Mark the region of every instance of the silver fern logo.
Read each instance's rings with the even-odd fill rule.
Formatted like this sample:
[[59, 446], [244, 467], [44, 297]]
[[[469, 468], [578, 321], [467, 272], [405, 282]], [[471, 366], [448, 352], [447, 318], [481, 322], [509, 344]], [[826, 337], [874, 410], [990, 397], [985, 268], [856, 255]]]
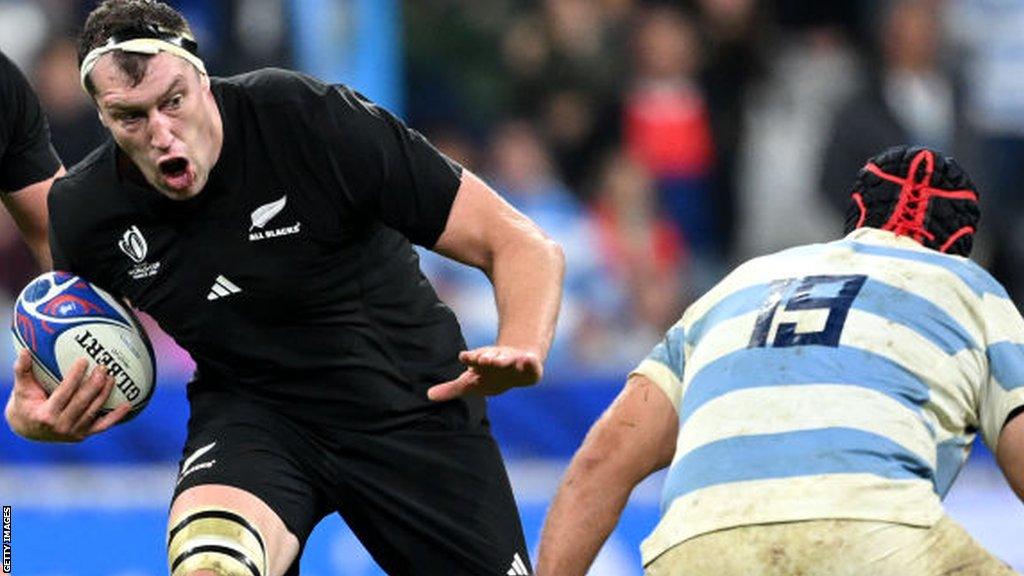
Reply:
[[287, 194], [280, 199], [270, 203], [262, 205], [252, 212], [251, 217], [251, 225], [249, 229], [248, 239], [251, 241], [258, 241], [271, 238], [296, 234], [300, 233], [301, 223], [297, 222], [291, 225], [268, 230], [262, 230], [272, 219], [284, 210], [287, 202]]
[[249, 231], [259, 228], [263, 228], [270, 220], [284, 209], [287, 201], [287, 197], [285, 194], [281, 199], [261, 206], [254, 211], [251, 216], [251, 225]]
[[145, 239], [138, 227], [133, 225], [124, 233], [119, 243], [119, 248], [130, 258], [136, 263], [142, 263], [147, 254], [148, 247]]

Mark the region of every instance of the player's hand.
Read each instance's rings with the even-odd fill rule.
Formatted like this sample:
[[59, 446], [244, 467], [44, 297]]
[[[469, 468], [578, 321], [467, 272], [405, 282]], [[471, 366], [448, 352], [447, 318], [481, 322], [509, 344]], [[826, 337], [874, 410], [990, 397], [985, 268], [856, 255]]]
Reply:
[[496, 395], [510, 388], [528, 386], [537, 383], [543, 375], [543, 364], [539, 356], [534, 352], [508, 346], [489, 346], [461, 352], [458, 359], [468, 368], [455, 380], [433, 386], [428, 391], [428, 398], [434, 401], [448, 401], [467, 394]]
[[89, 436], [106, 430], [124, 418], [131, 409], [131, 404], [126, 402], [105, 415], [99, 414], [114, 385], [114, 379], [109, 376], [105, 367], [99, 367], [86, 376], [88, 363], [84, 358], [75, 362], [55, 391], [48, 398], [44, 388], [36, 379], [32, 371], [32, 363], [28, 350], [21, 350], [14, 365], [14, 386], [5, 409], [5, 417], [12, 431], [26, 439], [50, 442], [78, 442]]

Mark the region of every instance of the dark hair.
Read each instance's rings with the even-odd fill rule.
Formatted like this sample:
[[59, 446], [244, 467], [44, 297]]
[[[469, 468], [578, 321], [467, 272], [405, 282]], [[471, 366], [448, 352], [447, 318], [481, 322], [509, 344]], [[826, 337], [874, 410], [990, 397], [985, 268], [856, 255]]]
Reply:
[[879, 228], [912, 238], [927, 247], [943, 252], [965, 256], [970, 254], [973, 244], [973, 238], [980, 216], [977, 191], [971, 179], [955, 160], [931, 149], [920, 147], [898, 146], [887, 150], [869, 160], [859, 172], [851, 191], [851, 203], [848, 209], [845, 226], [846, 233], [861, 227]]
[[[78, 41], [78, 56], [79, 66], [93, 49], [103, 46], [112, 38], [123, 40], [134, 38], [155, 38], [181, 36], [192, 39], [193, 35], [187, 21], [181, 13], [164, 3], [154, 0], [105, 0], [89, 14]], [[115, 51], [113, 55], [118, 66], [129, 78], [134, 86], [141, 82], [145, 74], [151, 55]], [[95, 93], [91, 78], [87, 77], [85, 83], [90, 94]]]

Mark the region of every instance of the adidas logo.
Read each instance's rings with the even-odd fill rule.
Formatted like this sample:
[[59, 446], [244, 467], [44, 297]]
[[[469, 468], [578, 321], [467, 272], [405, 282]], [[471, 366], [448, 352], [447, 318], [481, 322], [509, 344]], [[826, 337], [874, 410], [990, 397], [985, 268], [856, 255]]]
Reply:
[[529, 576], [529, 572], [526, 567], [519, 554], [517, 552], [514, 556], [510, 569], [507, 572], [507, 576]]
[[236, 285], [222, 275], [219, 275], [216, 279], [209, 292], [207, 295], [207, 300], [212, 301], [234, 294], [240, 293], [242, 290]]

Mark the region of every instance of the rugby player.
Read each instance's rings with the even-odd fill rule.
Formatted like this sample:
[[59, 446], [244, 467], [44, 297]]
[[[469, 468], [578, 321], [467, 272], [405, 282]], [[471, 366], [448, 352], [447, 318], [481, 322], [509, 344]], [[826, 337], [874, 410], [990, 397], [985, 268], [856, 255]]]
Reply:
[[980, 432], [1018, 496], [1024, 497], [1024, 320], [1001, 285], [968, 258], [979, 216], [977, 193], [968, 176], [954, 160], [927, 148], [897, 147], [872, 158], [860, 172], [852, 189], [845, 239], [794, 248], [743, 263], [691, 307], [630, 375], [622, 392], [592, 428], [566, 472], [544, 525], [537, 564], [539, 576], [583, 575], [615, 525], [633, 487], [653, 471], [667, 467], [660, 522], [640, 547], [647, 575], [872, 575], [1014, 575], [943, 512], [941, 503]]
[[[394, 575], [506, 574], [511, 568], [529, 572], [529, 560], [517, 510], [500, 454], [487, 426], [485, 396], [538, 382], [554, 331], [564, 265], [561, 249], [478, 178], [435, 150], [422, 136], [354, 90], [291, 71], [268, 69], [223, 79], [209, 77], [186, 19], [163, 3], [145, 0], [106, 0], [89, 15], [80, 38], [81, 79], [112, 138], [56, 183], [50, 195], [51, 246], [56, 267], [86, 277], [148, 312], [197, 361], [197, 374], [188, 387], [191, 415], [168, 525], [168, 563], [173, 576], [297, 574], [302, 547], [314, 526], [328, 514], [339, 512], [383, 569]], [[484, 271], [493, 283], [501, 323], [495, 345], [467, 351], [456, 320], [420, 272], [413, 242]], [[48, 422], [32, 421], [24, 429], [47, 428]]]

